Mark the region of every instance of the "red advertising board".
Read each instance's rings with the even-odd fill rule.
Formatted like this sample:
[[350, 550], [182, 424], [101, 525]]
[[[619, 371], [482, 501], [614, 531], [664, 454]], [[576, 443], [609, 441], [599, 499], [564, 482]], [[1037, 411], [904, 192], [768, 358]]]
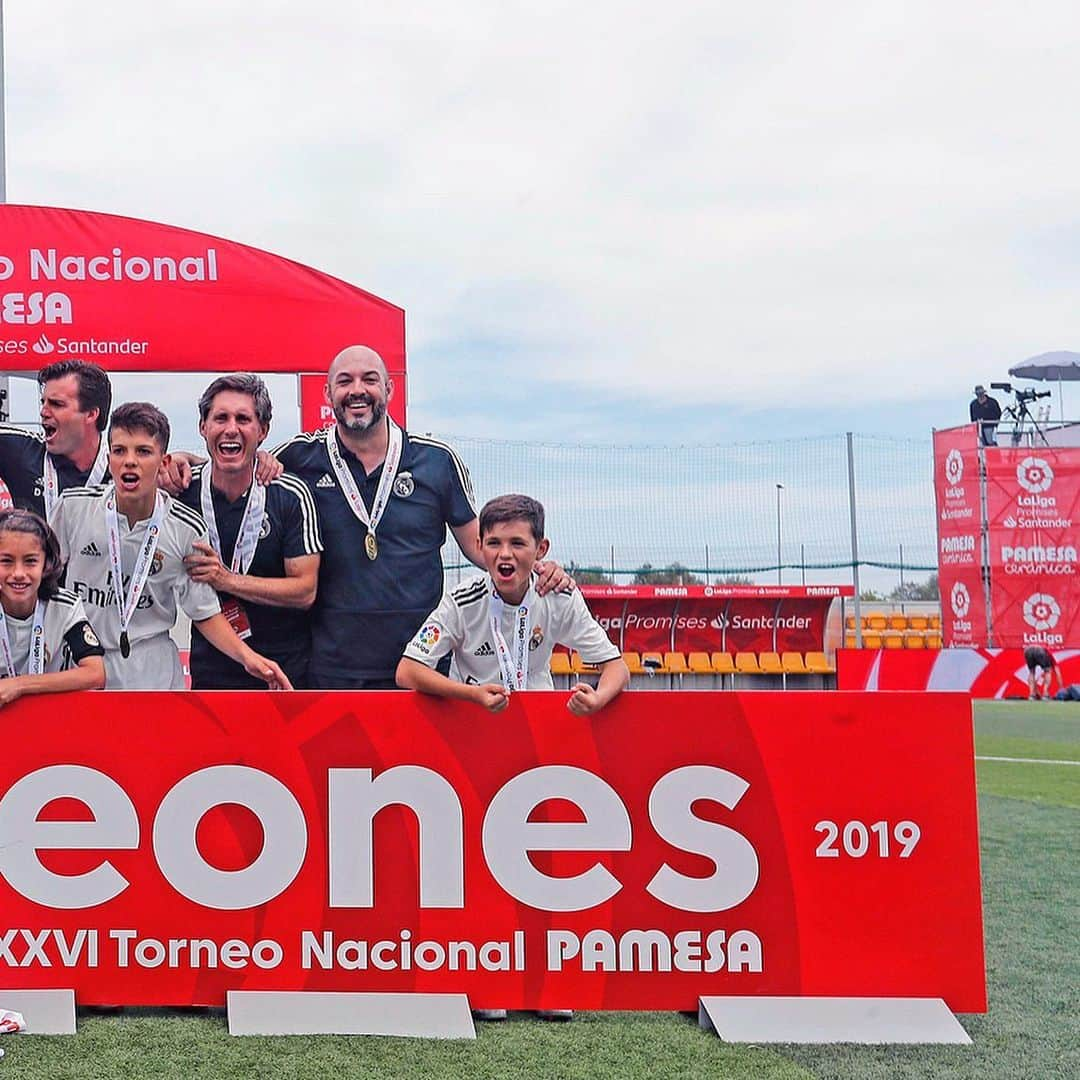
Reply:
[[986, 1007], [970, 704], [960, 695], [891, 695], [747, 693], [628, 693], [594, 719], [571, 716], [561, 693], [518, 693], [498, 717], [468, 705], [397, 693], [101, 693], [65, 700], [23, 699], [4, 713], [13, 731], [0, 762], [0, 985], [21, 988], [73, 987], [82, 1004], [222, 1004], [227, 989], [297, 989], [465, 992], [475, 1007], [693, 1009], [700, 994], [941, 996], [955, 1012], [984, 1011]]
[[[849, 691], [960, 691], [980, 699], [1026, 698], [1028, 694], [1028, 671], [1021, 649], [1003, 649], [978, 647], [935, 650], [892, 650], [842, 649], [836, 651], [837, 689]], [[1080, 653], [1073, 651], [1056, 651], [1054, 655], [1064, 684], [1080, 683]]]
[[745, 586], [583, 586], [581, 590], [591, 611], [621, 650], [642, 652], [789, 651], [805, 652], [824, 649], [826, 618], [833, 601], [854, 594], [851, 586], [807, 586], [803, 587]]
[[981, 533], [982, 522], [977, 425], [968, 425], [934, 432], [934, 473], [938, 534], [939, 589], [942, 600], [943, 637], [946, 646], [982, 644], [987, 643], [987, 617], [982, 572], [983, 565]]
[[242, 244], [181, 228], [114, 215], [45, 207], [1, 205], [0, 214], [0, 370], [33, 370], [51, 361], [74, 358], [96, 361], [110, 371], [195, 371], [250, 370], [262, 372], [325, 371], [332, 357], [346, 345], [365, 342], [381, 353], [404, 398], [405, 357], [404, 310], [330, 275]]
[[1010, 647], [1041, 645], [1053, 648], [1080, 643], [1080, 563], [1076, 522], [1080, 519], [1080, 449], [1040, 447], [986, 451], [988, 536], [991, 568], [994, 645]]

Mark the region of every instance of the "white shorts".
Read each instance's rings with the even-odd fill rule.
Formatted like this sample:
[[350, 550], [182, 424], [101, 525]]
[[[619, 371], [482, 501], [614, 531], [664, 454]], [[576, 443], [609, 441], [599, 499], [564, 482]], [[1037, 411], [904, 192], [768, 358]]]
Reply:
[[176, 646], [168, 633], [161, 633], [132, 643], [131, 654], [125, 659], [118, 650], [107, 650], [105, 657], [107, 690], [131, 690], [184, 689], [184, 678]]

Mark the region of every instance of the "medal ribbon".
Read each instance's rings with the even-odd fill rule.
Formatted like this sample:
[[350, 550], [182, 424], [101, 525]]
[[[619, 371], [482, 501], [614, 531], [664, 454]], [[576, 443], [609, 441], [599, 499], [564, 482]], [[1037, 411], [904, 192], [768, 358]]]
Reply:
[[356, 518], [367, 528], [368, 534], [373, 536], [388, 504], [401, 455], [403, 439], [401, 429], [387, 416], [389, 438], [387, 453], [382, 467], [383, 471], [377, 488], [370, 515], [367, 510], [354, 478], [343, 458], [337, 443], [336, 429], [330, 429], [326, 439], [327, 450], [331, 466], [347, 502]]
[[503, 684], [509, 692], [526, 689], [529, 663], [528, 643], [529, 639], [529, 609], [530, 590], [516, 609], [514, 617], [514, 645], [513, 654], [502, 632], [502, 619], [505, 603], [494, 588], [489, 599], [489, 618]]
[[[39, 599], [36, 604], [32, 622], [27, 675], [43, 675], [45, 663], [45, 648], [44, 623], [46, 604], [45, 599]], [[6, 618], [0, 610], [0, 652], [8, 677], [17, 677], [17, 673]]]
[[[47, 521], [51, 521], [52, 516], [59, 497], [59, 479], [51, 455], [46, 451], [44, 458], [44, 470], [43, 474], [45, 514]], [[100, 433], [98, 452], [87, 479], [87, 485], [91, 486], [101, 483], [108, 465], [108, 445], [104, 433]]]
[[115, 598], [120, 620], [120, 631], [122, 636], [126, 636], [127, 630], [149, 576], [153, 558], [158, 546], [165, 509], [165, 503], [160, 491], [156, 493], [154, 511], [147, 525], [145, 537], [138, 553], [129, 584], [129, 591], [125, 599], [124, 593], [119, 524], [117, 515], [115, 491], [110, 491], [106, 499], [105, 506], [109, 553]]
[[[234, 548], [230, 568], [233, 574], [246, 574], [252, 562], [258, 542], [264, 515], [266, 500], [266, 488], [255, 481], [253, 468], [252, 482]], [[202, 515], [207, 525], [211, 547], [223, 558], [222, 546], [217, 526], [212, 497], [212, 463], [208, 461], [203, 469], [201, 479], [200, 504]]]

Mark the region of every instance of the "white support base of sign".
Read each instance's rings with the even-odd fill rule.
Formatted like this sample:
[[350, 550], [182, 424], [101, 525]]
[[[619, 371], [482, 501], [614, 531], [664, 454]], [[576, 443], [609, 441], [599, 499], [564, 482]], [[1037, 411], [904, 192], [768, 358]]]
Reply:
[[26, 1034], [37, 1035], [76, 1034], [75, 996], [73, 989], [59, 989], [37, 990], [0, 988], [0, 1009], [22, 1013], [27, 1025]]
[[972, 1041], [941, 998], [777, 997], [711, 997], [699, 998], [699, 1025], [728, 1042], [768, 1043], [956, 1044], [970, 1045]]
[[231, 1035], [345, 1034], [455, 1039], [476, 1039], [476, 1033], [467, 996], [462, 994], [408, 993], [229, 991], [227, 995], [228, 1030]]

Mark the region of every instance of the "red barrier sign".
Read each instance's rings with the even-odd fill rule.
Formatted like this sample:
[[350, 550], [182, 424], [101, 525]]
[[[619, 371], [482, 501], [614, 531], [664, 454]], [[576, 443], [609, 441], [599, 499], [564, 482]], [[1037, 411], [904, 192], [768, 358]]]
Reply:
[[701, 994], [942, 996], [954, 1011], [984, 1011], [985, 998], [972, 737], [968, 701], [958, 696], [853, 695], [836, 693], [629, 693], [592, 721], [569, 715], [562, 693], [516, 693], [507, 711], [495, 717], [472, 706], [399, 693], [86, 694], [75, 701], [27, 699], [12, 706], [9, 724], [20, 732], [0, 759], [0, 986], [74, 987], [80, 1003], [222, 1003], [228, 988], [466, 992], [474, 1006], [692, 1009]]
[[994, 635], [995, 644], [1010, 647], [1041, 645], [1056, 648], [1080, 640], [1080, 567], [1076, 523], [1080, 518], [1080, 449], [1039, 447], [1030, 449], [1002, 449], [986, 455], [987, 493]]
[[943, 636], [946, 646], [985, 644], [987, 637], [986, 603], [982, 575], [981, 505], [977, 435], [977, 424], [934, 432], [934, 474], [937, 511], [939, 584], [942, 601]]

